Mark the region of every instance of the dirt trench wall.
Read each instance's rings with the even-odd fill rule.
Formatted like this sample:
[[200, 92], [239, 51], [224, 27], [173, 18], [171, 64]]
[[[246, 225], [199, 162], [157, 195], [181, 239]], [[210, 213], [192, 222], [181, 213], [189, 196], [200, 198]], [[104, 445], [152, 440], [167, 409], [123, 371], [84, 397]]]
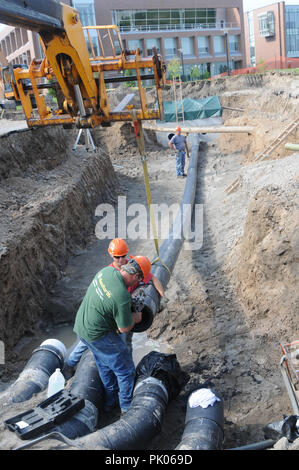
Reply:
[[278, 341], [288, 342], [298, 339], [298, 315], [299, 307], [298, 284], [299, 280], [298, 257], [299, 238], [298, 233], [298, 206], [296, 202], [296, 187], [282, 190], [274, 187], [267, 187], [256, 194], [249, 207], [243, 235], [239, 243], [234, 250], [230, 267], [230, 276], [244, 306], [251, 329], [261, 335], [274, 338]]
[[64, 268], [70, 255], [86, 245], [87, 239], [93, 231], [95, 208], [101, 202], [115, 203], [118, 192], [118, 183], [109, 155], [98, 152], [87, 153], [79, 150], [75, 155], [68, 147], [73, 144], [72, 135], [62, 129], [55, 128], [15, 134], [1, 139], [0, 157], [2, 178], [0, 196], [1, 221], [0, 256], [0, 338], [5, 344], [6, 353], [10, 350], [24, 334], [33, 332], [42, 324], [45, 302], [48, 294]]
[[28, 171], [50, 170], [67, 160], [67, 151], [69, 144], [71, 138], [75, 138], [74, 131], [66, 131], [61, 127], [57, 127], [53, 128], [49, 127], [44, 129], [40, 128], [24, 131], [12, 132], [0, 137], [0, 180], [13, 176], [19, 176]]

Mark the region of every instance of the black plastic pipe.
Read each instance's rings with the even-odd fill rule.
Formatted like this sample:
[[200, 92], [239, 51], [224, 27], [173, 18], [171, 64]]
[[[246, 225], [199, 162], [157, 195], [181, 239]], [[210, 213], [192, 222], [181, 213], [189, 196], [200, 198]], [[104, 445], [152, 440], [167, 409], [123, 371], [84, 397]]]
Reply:
[[160, 432], [163, 418], [168, 402], [168, 393], [166, 388], [162, 381], [153, 377], [148, 377], [139, 381], [134, 388], [133, 397], [129, 410], [118, 421], [95, 432], [87, 436], [75, 440], [74, 444], [83, 449], [91, 449], [102, 448], [116, 450], [133, 450], [144, 449], [145, 445], [156, 435]]
[[57, 368], [63, 369], [66, 353], [66, 349], [63, 343], [55, 339], [48, 339], [41, 344], [38, 348], [33, 351], [29, 360], [16, 381], [4, 392], [0, 396], [0, 402], [5, 404], [23, 402], [29, 400], [34, 395], [46, 389], [48, 385], [49, 378], [56, 369]]
[[[170, 231], [168, 238], [163, 243], [159, 251], [160, 258], [167, 267], [167, 268], [159, 261], [153, 265], [151, 271], [160, 281], [165, 290], [168, 283], [181, 249], [184, 242], [184, 227], [189, 223], [194, 206], [197, 182], [197, 173], [199, 150], [199, 135], [194, 133], [192, 145], [192, 149], [184, 193], [182, 198], [179, 212]], [[156, 314], [158, 313], [160, 304], [160, 296], [155, 288], [151, 285], [146, 288], [146, 296], [142, 313], [142, 321], [134, 326], [132, 331], [137, 333], [146, 331], [151, 325]], [[190, 214], [186, 209], [187, 205], [191, 211]], [[136, 294], [137, 288], [134, 292]]]
[[273, 447], [276, 442], [275, 440], [269, 439], [263, 441], [246, 445], [239, 447], [228, 449], [229, 450], [235, 450], [239, 451], [239, 450], [243, 451], [242, 450], [248, 451], [246, 450], [265, 450], [265, 449]]
[[[184, 432], [180, 443], [176, 448], [176, 450], [219, 450], [222, 448], [224, 433], [224, 413], [223, 402], [218, 396], [217, 398], [221, 401], [216, 401], [205, 408], [199, 404], [195, 400], [192, 403], [192, 396], [198, 392], [193, 392], [188, 400], [187, 407]], [[214, 396], [214, 392], [210, 391]]]
[[71, 439], [74, 439], [85, 435], [94, 432], [98, 423], [99, 411], [103, 410], [104, 402], [104, 390], [92, 352], [88, 350], [82, 354], [82, 356], [76, 370], [74, 377], [70, 380], [70, 384], [66, 388], [74, 395], [80, 398], [83, 398], [85, 402], [84, 408], [77, 413], [71, 418], [53, 429], [53, 432], [58, 432]]

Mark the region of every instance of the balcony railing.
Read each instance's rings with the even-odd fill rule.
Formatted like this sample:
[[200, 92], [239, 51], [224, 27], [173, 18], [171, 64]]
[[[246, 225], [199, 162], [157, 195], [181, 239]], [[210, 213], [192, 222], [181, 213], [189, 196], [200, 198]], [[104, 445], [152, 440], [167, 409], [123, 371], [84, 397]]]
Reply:
[[240, 23], [232, 22], [219, 21], [221, 22], [209, 23], [202, 23], [168, 24], [159, 24], [151, 25], [147, 24], [126, 26], [119, 26], [119, 31], [122, 33], [137, 33], [142, 32], [165, 31], [169, 31], [204, 30], [222, 30], [226, 29], [236, 30], [241, 29]]

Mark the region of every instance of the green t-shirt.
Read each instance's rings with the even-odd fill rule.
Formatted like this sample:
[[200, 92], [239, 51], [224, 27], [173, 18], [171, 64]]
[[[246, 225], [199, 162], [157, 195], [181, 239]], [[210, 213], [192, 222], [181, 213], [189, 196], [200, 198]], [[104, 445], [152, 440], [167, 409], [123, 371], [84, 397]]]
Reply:
[[87, 341], [93, 341], [99, 339], [109, 332], [116, 332], [118, 327], [122, 328], [126, 328], [132, 325], [131, 298], [126, 286], [123, 278], [119, 271], [112, 267], [106, 267], [97, 273], [90, 285], [80, 306], [75, 319], [74, 332]]

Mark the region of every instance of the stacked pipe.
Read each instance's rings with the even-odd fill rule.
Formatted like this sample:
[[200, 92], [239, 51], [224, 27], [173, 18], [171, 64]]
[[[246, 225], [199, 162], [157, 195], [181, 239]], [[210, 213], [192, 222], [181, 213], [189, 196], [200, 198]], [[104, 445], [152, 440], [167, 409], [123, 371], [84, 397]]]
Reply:
[[[184, 238], [183, 233], [185, 233], [184, 228], [189, 221], [190, 212], [185, 209], [193, 210], [195, 198], [197, 182], [197, 174], [199, 143], [199, 136], [195, 133], [193, 138], [191, 155], [185, 187], [185, 190], [182, 199], [179, 212], [175, 219], [174, 223], [168, 237], [163, 243], [159, 251], [160, 257], [164, 264], [159, 261], [153, 265], [151, 272], [159, 279], [165, 289], [168, 283], [181, 249], [184, 242]], [[155, 288], [150, 285], [146, 290], [146, 296], [142, 313], [142, 321], [134, 326], [132, 331], [136, 333], [146, 331], [151, 325], [155, 316], [159, 312], [160, 300], [160, 296]], [[134, 293], [138, 294], [138, 288]]]
[[29, 400], [35, 394], [39, 393], [47, 388], [49, 379], [53, 372], [58, 368], [62, 369], [63, 368], [66, 355], [66, 349], [63, 343], [55, 339], [48, 339], [41, 344], [38, 348], [33, 351], [30, 358], [16, 381], [11, 385], [7, 391], [0, 395], [1, 403], [6, 403], [4, 404], [23, 402]]
[[136, 368], [136, 381], [133, 396], [129, 410], [117, 421], [87, 436], [75, 440], [74, 445], [82, 449], [93, 449], [100, 448], [118, 450], [130, 450], [143, 449], [150, 440], [160, 432], [165, 412], [169, 401], [177, 395], [186, 381], [186, 374], [182, 372], [174, 354], [164, 354], [153, 351], [144, 357], [140, 362]]

